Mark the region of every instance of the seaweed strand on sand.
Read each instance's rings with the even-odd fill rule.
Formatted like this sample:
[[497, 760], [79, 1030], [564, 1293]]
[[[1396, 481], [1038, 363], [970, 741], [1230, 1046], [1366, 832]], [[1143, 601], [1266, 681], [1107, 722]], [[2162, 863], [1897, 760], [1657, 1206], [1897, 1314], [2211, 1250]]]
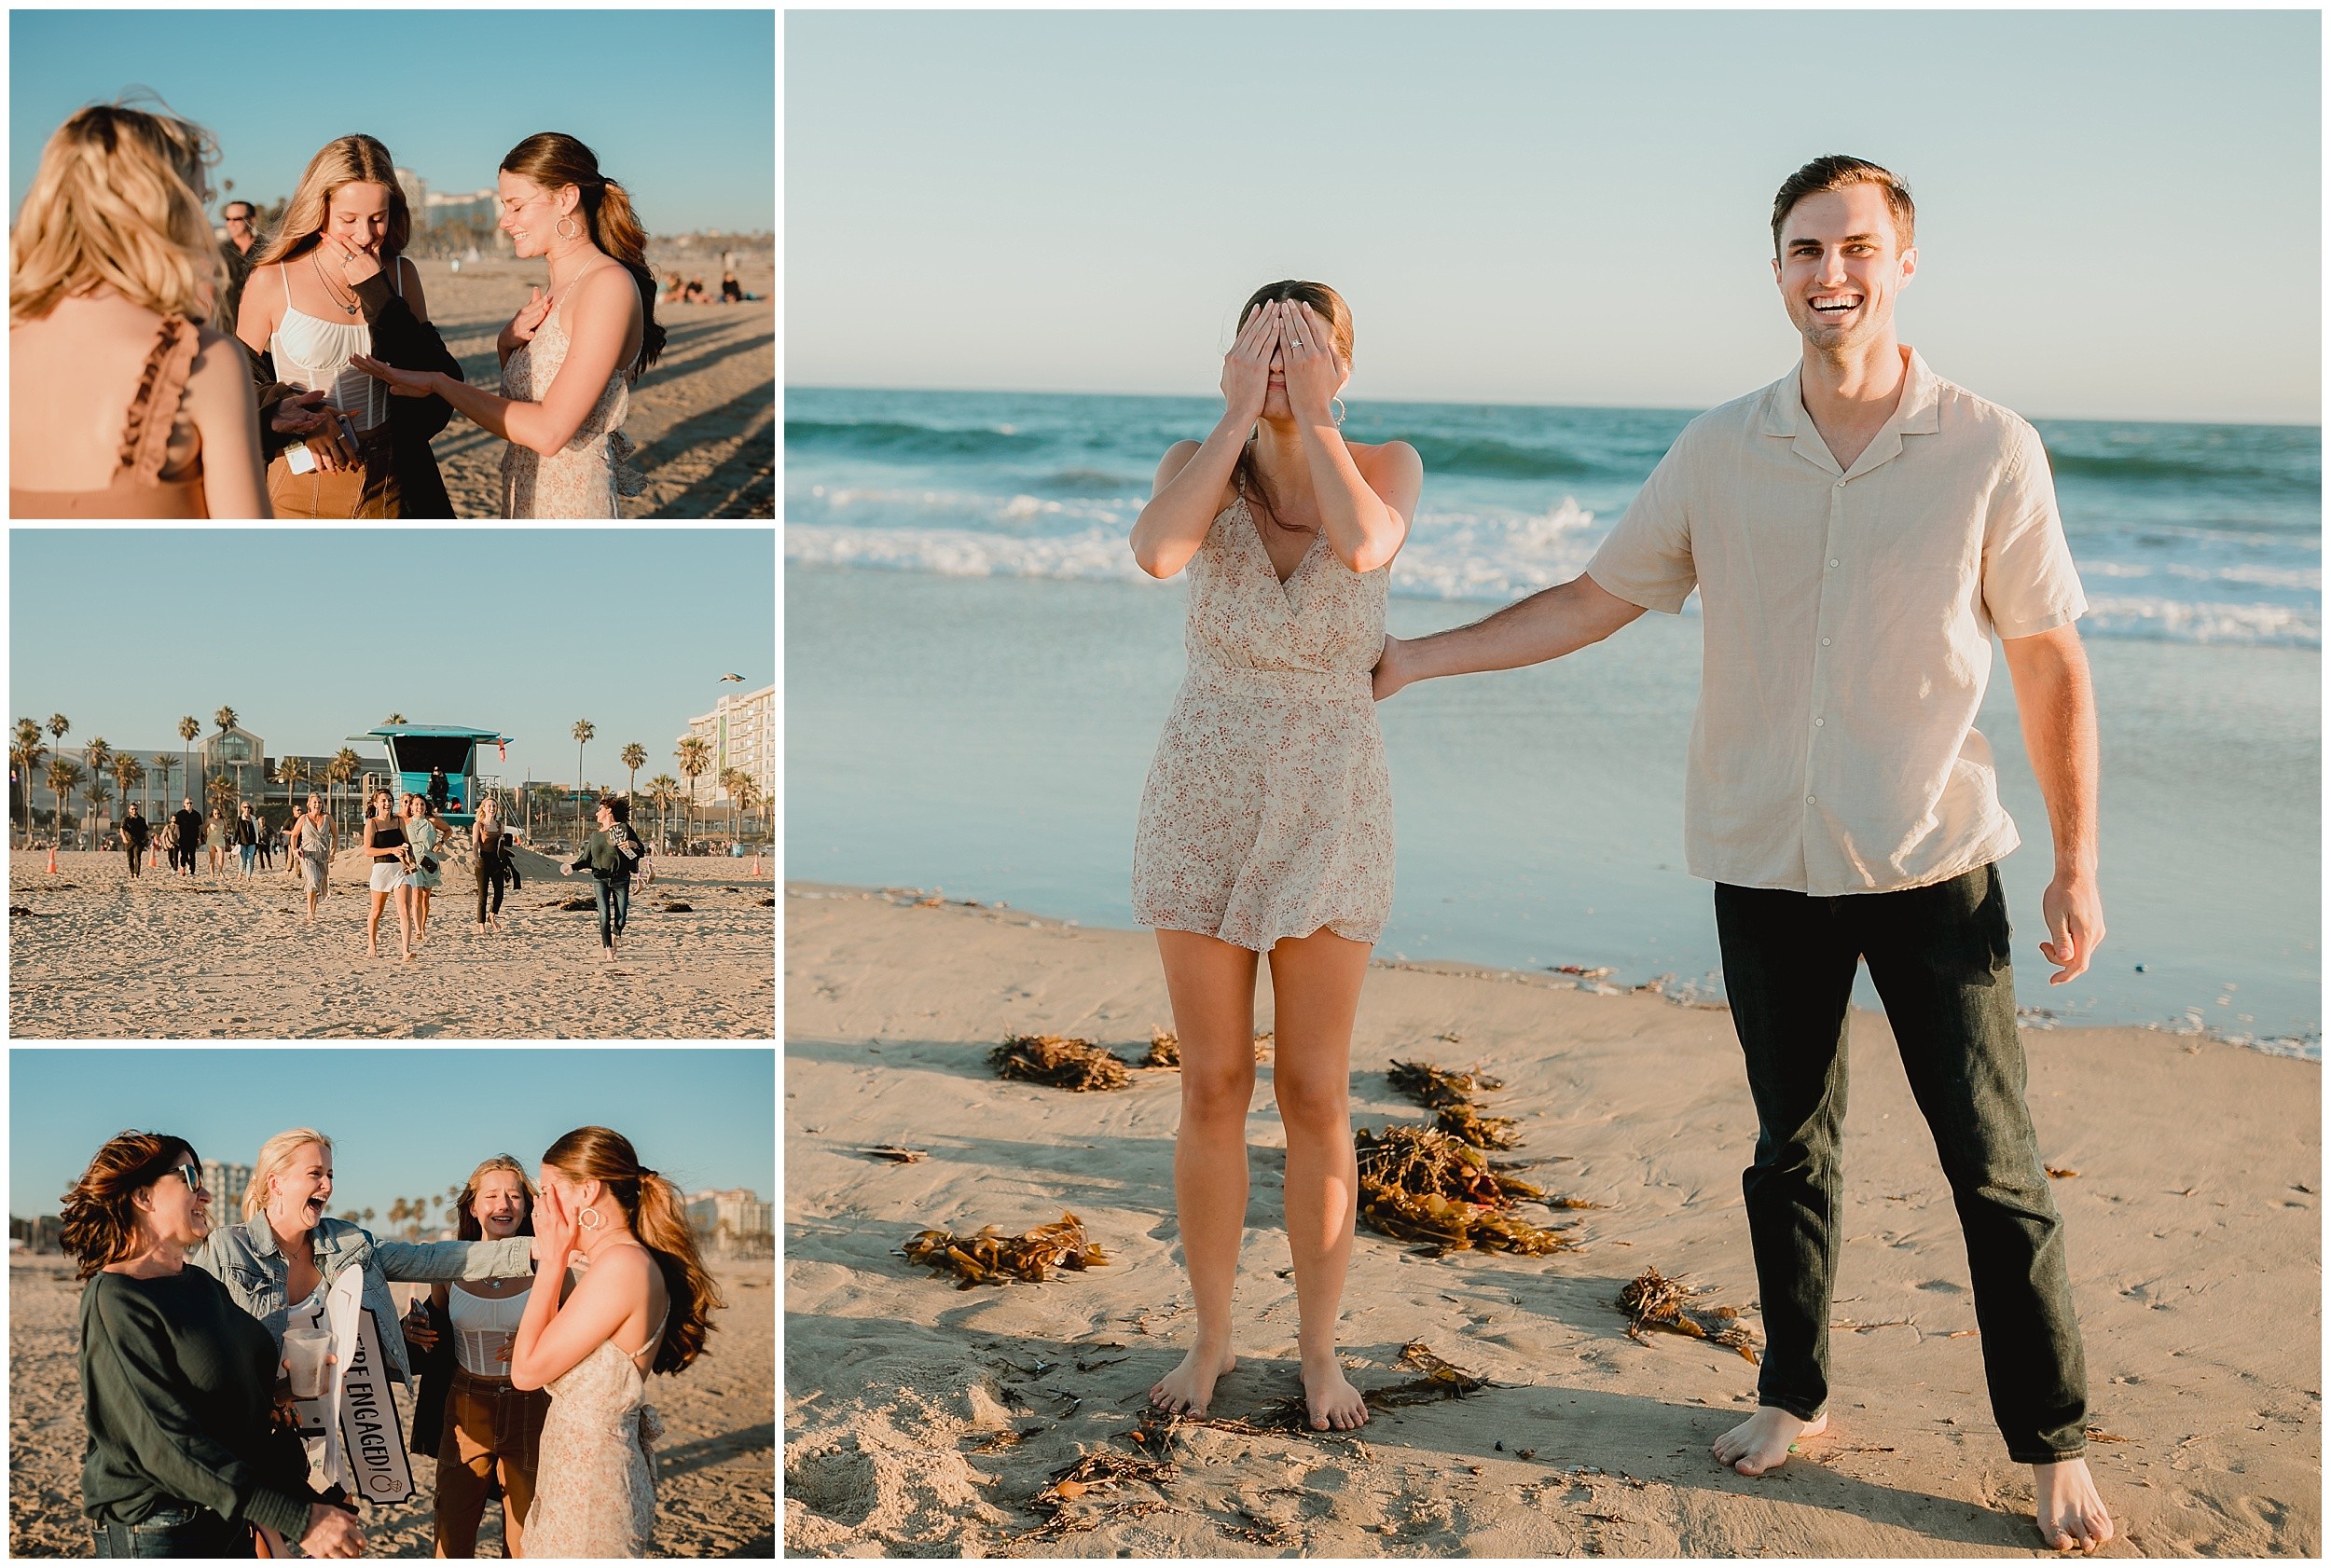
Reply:
[[1407, 1062], [1392, 1059], [1386, 1074], [1391, 1088], [1435, 1113], [1436, 1129], [1480, 1148], [1511, 1149], [1521, 1145], [1515, 1118], [1483, 1116], [1472, 1097], [1479, 1091], [1503, 1089], [1503, 1080], [1480, 1071], [1454, 1072], [1427, 1062]]

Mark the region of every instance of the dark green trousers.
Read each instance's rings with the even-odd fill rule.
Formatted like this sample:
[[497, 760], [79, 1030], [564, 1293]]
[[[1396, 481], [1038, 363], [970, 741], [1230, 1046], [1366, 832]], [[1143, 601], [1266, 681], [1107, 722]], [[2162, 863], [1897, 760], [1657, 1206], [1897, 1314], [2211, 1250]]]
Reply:
[[1868, 961], [1917, 1103], [1934, 1137], [1962, 1224], [1992, 1407], [2013, 1460], [2033, 1465], [2078, 1457], [2085, 1451], [2086, 1381], [2083, 1347], [2073, 1307], [2059, 1216], [2038, 1155], [2025, 1098], [2026, 1066], [2017, 1025], [2005, 898], [1993, 865], [1937, 885], [1895, 892], [1828, 898], [1717, 884], [1715, 900], [1725, 982], [1760, 1125], [1753, 1162], [1743, 1180], [1768, 1343], [1759, 1381], [1759, 1402], [1811, 1421], [1828, 1400], [1828, 1324], [1842, 1226], [1841, 1134], [1846, 1107], [1848, 1010], [1858, 962]]

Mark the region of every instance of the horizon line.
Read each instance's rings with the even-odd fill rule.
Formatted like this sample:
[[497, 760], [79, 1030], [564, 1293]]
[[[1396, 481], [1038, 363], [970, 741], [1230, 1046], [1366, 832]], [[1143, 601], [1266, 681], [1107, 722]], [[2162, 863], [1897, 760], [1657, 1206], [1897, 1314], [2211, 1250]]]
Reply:
[[[1100, 392], [1082, 389], [954, 386], [907, 386], [820, 382], [785, 383], [782, 392], [938, 392], [970, 395], [1014, 395], [1198, 401], [1221, 401], [1219, 392]], [[1359, 397], [1345, 400], [1354, 407], [1372, 403], [1451, 407], [1497, 407], [1698, 414], [1721, 405], [1552, 402], [1503, 398]], [[2059, 422], [2309, 429], [2322, 430], [2321, 413], [2312, 418], [2249, 419], [2029, 413], [2014, 410], [2023, 418]]]

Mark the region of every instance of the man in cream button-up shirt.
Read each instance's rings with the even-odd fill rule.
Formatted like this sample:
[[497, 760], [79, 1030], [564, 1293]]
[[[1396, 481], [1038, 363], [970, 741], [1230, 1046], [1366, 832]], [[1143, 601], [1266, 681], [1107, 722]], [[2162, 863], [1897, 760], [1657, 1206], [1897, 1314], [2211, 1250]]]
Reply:
[[2057, 1214], [2031, 1130], [2000, 860], [2020, 843], [1997, 795], [1992, 750], [1974, 724], [2001, 637], [2033, 767], [2048, 807], [2056, 872], [2041, 901], [2054, 983], [2077, 978], [2105, 933], [2096, 877], [2094, 697], [2074, 623], [2087, 607], [2058, 519], [2047, 456], [2028, 422], [1938, 378], [1894, 335], [1894, 298], [1915, 273], [1914, 211], [1899, 180], [1864, 160], [1830, 157], [1786, 181], [1772, 208], [1775, 282], [1804, 346], [1799, 365], [1769, 387], [1702, 415], [1681, 433], [1580, 576], [1467, 626], [1411, 641], [1388, 638], [1374, 680], [1380, 699], [1420, 679], [1534, 664], [1601, 640], [1649, 608], [1674, 613], [1699, 589], [1705, 650], [1684, 801], [1690, 870], [1712, 881], [1726, 986], [1760, 1128], [1744, 1190], [1768, 1341], [1755, 1414], [1717, 1439], [1716, 1456], [1751, 1477], [1785, 1464], [1792, 1442], [1828, 1428], [1829, 1311], [1843, 1230], [1841, 1153], [1849, 1006], [1857, 969], [1867, 962], [1962, 1217], [1993, 1410], [2012, 1459], [2034, 1466], [2037, 1526], [2049, 1547], [2092, 1549], [2115, 1531], [2085, 1462], [2086, 1371]]

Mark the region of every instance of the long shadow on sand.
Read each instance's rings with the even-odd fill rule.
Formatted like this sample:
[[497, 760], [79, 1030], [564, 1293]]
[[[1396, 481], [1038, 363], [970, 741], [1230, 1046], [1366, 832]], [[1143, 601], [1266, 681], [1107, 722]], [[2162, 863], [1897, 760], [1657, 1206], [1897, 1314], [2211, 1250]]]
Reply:
[[[1741, 1412], [1634, 1396], [1572, 1389], [1550, 1382], [1492, 1389], [1445, 1403], [1381, 1410], [1356, 1435], [1285, 1430], [1235, 1436], [1191, 1428], [1195, 1461], [1162, 1486], [1171, 1502], [1235, 1533], [1247, 1520], [1222, 1506], [1239, 1493], [1285, 1484], [1291, 1469], [1307, 1471], [1305, 1491], [1340, 1488], [1361, 1438], [1376, 1451], [1371, 1476], [1415, 1489], [1400, 1464], [1381, 1464], [1400, 1449], [1501, 1467], [1500, 1483], [1570, 1486], [1564, 1503], [1606, 1507], [1621, 1497], [1639, 1515], [1659, 1506], [1630, 1481], [1676, 1487], [1686, 1493], [1671, 1517], [1648, 1521], [1674, 1537], [1676, 1554], [1739, 1549], [1736, 1515], [1725, 1544], [1692, 1522], [1715, 1496], [1735, 1497], [1771, 1512], [1775, 1542], [1805, 1538], [1786, 1515], [1802, 1507], [1896, 1528], [1941, 1546], [2030, 1551], [2038, 1544], [2029, 1522], [1966, 1501], [1862, 1480], [1800, 1456], [1761, 1479], [1744, 1478], [1710, 1458], [1707, 1446]], [[985, 1384], [1012, 1415], [1019, 1441], [1000, 1451], [982, 1451], [980, 1465], [1000, 1476], [990, 1498], [1006, 1506], [1036, 1494], [1063, 1465], [1095, 1450], [1141, 1456], [1126, 1440], [1152, 1382], [1179, 1361], [1183, 1347], [1148, 1339], [1135, 1326], [1082, 1341], [992, 1334], [952, 1322], [978, 1310], [974, 1304], [945, 1311], [937, 1327], [886, 1319], [787, 1313], [787, 1346], [808, 1347], [788, 1359], [788, 1395], [799, 1400], [824, 1390], [824, 1402], [788, 1420], [808, 1424], [834, 1419], [851, 1399], [881, 1405], [890, 1388], [913, 1389], [912, 1410]], [[1217, 1387], [1211, 1415], [1248, 1419], [1300, 1387], [1292, 1359], [1247, 1359]], [[1461, 1534], [1384, 1542], [1384, 1555], [1465, 1551]], [[1354, 1373], [1361, 1390], [1406, 1380], [1412, 1374], [1378, 1368]], [[1398, 1352], [1388, 1345], [1354, 1347], [1381, 1363]], [[1604, 1472], [1592, 1483], [1565, 1474], [1582, 1466]], [[1625, 1540], [1604, 1540], [1604, 1555], [1628, 1551]], [[1345, 1541], [1359, 1521], [1345, 1520]]]

